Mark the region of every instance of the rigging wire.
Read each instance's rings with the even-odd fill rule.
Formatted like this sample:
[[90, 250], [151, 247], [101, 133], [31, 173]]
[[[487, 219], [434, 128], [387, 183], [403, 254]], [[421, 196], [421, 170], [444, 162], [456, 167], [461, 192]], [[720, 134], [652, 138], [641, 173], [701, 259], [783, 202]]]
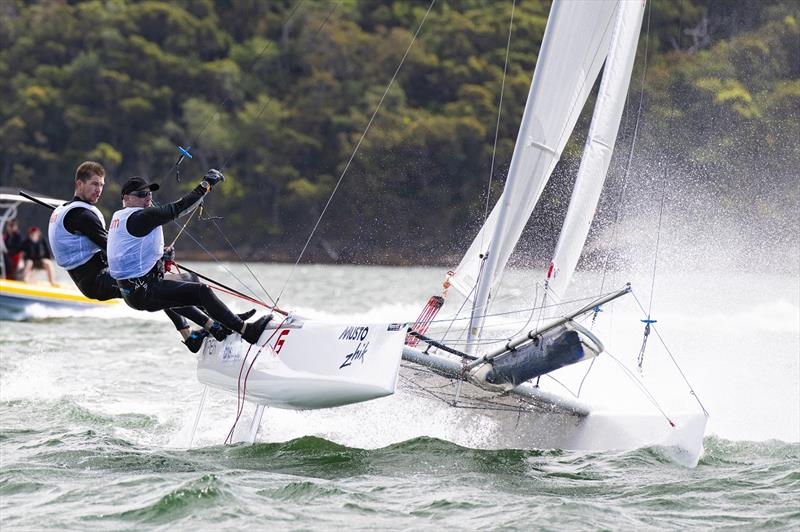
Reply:
[[201, 211], [200, 217], [202, 214], [202, 199], [195, 208], [191, 212], [187, 218], [186, 222], [182, 225], [178, 233], [171, 242], [168, 247], [173, 248], [176, 242], [186, 228], [197, 210]]
[[[645, 34], [645, 45], [640, 86], [640, 92], [633, 132], [626, 165], [622, 180], [622, 184], [616, 204], [617, 204], [610, 242], [604, 259], [603, 270], [600, 286], [600, 292], [604, 289], [606, 279], [609, 269], [609, 261], [616, 239], [623, 202], [632, 165], [640, 125], [645, 93], [645, 84], [647, 78], [652, 5], [652, 0], [649, 4]], [[594, 365], [595, 359], [593, 359], [579, 385], [578, 395], [580, 395], [583, 385]], [[598, 312], [594, 312], [592, 320], [592, 326], [594, 325]]]
[[[280, 299], [280, 294], [277, 299], [272, 299], [268, 292], [259, 279], [252, 270], [249, 265], [240, 254], [234, 245], [229, 239], [216, 221], [212, 218], [212, 223], [239, 260], [245, 267], [262, 290], [273, 303], [274, 306], [277, 306], [278, 299]], [[311, 40], [313, 42], [328, 22], [333, 13], [341, 5], [340, 1], [333, 6], [315, 32]], [[272, 97], [268, 95], [258, 111], [254, 120], [258, 120], [265, 110], [268, 104], [272, 101]], [[224, 169], [230, 161], [233, 155], [231, 151], [231, 155], [225, 159], [221, 168]], [[287, 18], [287, 23], [294, 13]]]
[[554, 382], [559, 385], [570, 394], [578, 399], [579, 396], [574, 392], [564, 383], [559, 380], [550, 373], [546, 373], [537, 377], [536, 387], [539, 388], [539, 379], [542, 377], [546, 377]]
[[623, 175], [620, 193], [617, 199], [617, 207], [614, 222], [612, 226], [612, 231], [611, 240], [609, 244], [609, 250], [606, 254], [603, 267], [603, 275], [601, 281], [600, 290], [603, 290], [609, 267], [609, 261], [616, 237], [625, 194], [627, 187], [628, 179], [632, 167], [635, 148], [638, 136], [645, 93], [645, 84], [648, 67], [650, 27], [652, 6], [652, 1], [648, 6], [648, 14], [646, 27], [645, 46], [641, 79], [641, 88], [634, 129], [629, 150], [627, 164]]
[[274, 306], [277, 306], [277, 300], [274, 300], [259, 279], [252, 270], [248, 262], [244, 260], [244, 259], [230, 240], [214, 219], [211, 219], [211, 222], [218, 231], [238, 259], [244, 266], [270, 301], [272, 302]]
[[596, 356], [592, 358], [592, 359], [587, 370], [584, 375], [579, 384], [578, 389], [576, 396], [579, 398], [581, 394], [582, 388], [598, 357]]
[[[675, 367], [689, 389], [690, 394], [694, 397], [706, 417], [710, 415], [709, 414], [687, 377], [678, 363], [676, 358], [667, 345], [665, 341], [658, 331], [657, 327], [653, 326], [652, 328], [660, 342], [669, 356]], [[630, 291], [643, 314], [646, 314], [645, 308], [636, 295], [634, 291]]]
[[[221, 261], [196, 238], [189, 230], [185, 230], [185, 224], [181, 231], [185, 233], [199, 248], [227, 273], [243, 286], [242, 287], [249, 292], [253, 295], [255, 302], [263, 304], [256, 296], [255, 292], [246, 283]], [[173, 224], [178, 226], [182, 225], [176, 220], [172, 220]], [[173, 241], [172, 245], [174, 246], [177, 236]], [[272, 301], [272, 299], [267, 293], [267, 297]]]
[[[669, 160], [665, 157], [662, 181], [662, 192], [660, 200], [658, 220], [652, 272], [649, 302], [646, 319], [641, 320], [645, 325], [642, 343], [637, 360], [639, 372], [642, 372], [645, 351], [652, 324], [656, 323], [656, 320], [651, 319], [651, 315], [657, 271], [661, 232], [664, 208], [667, 189], [667, 177], [669, 166]], [[679, 27], [678, 46], [680, 47], [681, 38], [683, 33], [683, 25], [684, 7], [683, 0], [681, 0], [679, 19]], [[670, 130], [667, 137], [668, 144], [667, 158], [675, 147], [674, 135], [674, 131]], [[675, 109], [673, 108], [670, 113], [669, 124], [672, 125], [675, 114]]]
[[616, 357], [613, 354], [606, 350], [605, 352], [612, 360], [616, 362], [623, 371], [623, 373], [629, 377], [645, 396], [657, 409], [669, 423], [674, 428], [675, 424], [666, 413], [652, 394], [635, 374]]
[[[653, 271], [653, 276], [650, 293], [650, 299], [647, 312], [633, 290], [631, 292], [640, 309], [647, 317], [647, 321], [650, 321], [655, 280], [663, 209], [665, 201], [667, 174], [668, 165], [665, 162], [663, 178], [663, 186], [659, 216], [658, 229]], [[682, 378], [689, 389], [690, 395], [693, 396], [707, 418], [709, 414], [690, 382], [678, 363], [676, 358], [669, 348], [655, 325], [652, 328]], [[679, 47], [683, 32], [683, 25], [684, 5], [683, 0], [681, 0], [681, 4], [679, 24]], [[669, 135], [670, 147], [674, 147], [674, 135]], [[675, 110], [673, 109], [670, 118], [674, 118]], [[646, 325], [650, 328], [650, 322]]]
[[[477, 287], [473, 286], [471, 290], [464, 300], [453, 318], [445, 320], [432, 320], [430, 323], [431, 325], [439, 321], [444, 322], [448, 322], [447, 328], [442, 334], [441, 340], [439, 341], [443, 343], [447, 335], [450, 331], [455, 322], [461, 319], [468, 319], [466, 318], [459, 318], [459, 316], [469, 300], [469, 298]], [[459, 338], [463, 337], [464, 331], [459, 334]]]
[[[513, 23], [515, 11], [516, 0], [512, 0], [512, 4], [509, 25], [503, 72], [499, 97], [498, 108], [491, 160], [486, 193], [486, 200], [484, 210], [484, 226], [488, 218], [491, 193], [491, 189], [493, 178], [498, 138], [501, 119], [504, 94], [504, 89], [507, 76], [508, 63], [510, 52], [511, 40], [513, 32]], [[481, 245], [479, 249], [483, 250], [483, 235]]]
[[[484, 209], [484, 216], [483, 225], [485, 225], [489, 215], [489, 207], [491, 196], [491, 190], [495, 165], [496, 153], [501, 118], [505, 84], [507, 76], [508, 63], [510, 52], [511, 41], [513, 33], [513, 23], [516, 4], [516, 0], [512, 0], [512, 2], [503, 72], [499, 96], [496, 122], [489, 173], [486, 192], [486, 199]], [[483, 254], [481, 258], [481, 264], [475, 284], [469, 294], [475, 291], [480, 282], [486, 260], [488, 257], [488, 250], [484, 251], [485, 233], [481, 230], [481, 243], [478, 250]], [[475, 320], [478, 303], [477, 300], [473, 299], [472, 310], [472, 319]], [[488, 309], [488, 300], [485, 305]]]
[[[240, 368], [239, 376], [237, 382], [237, 413], [231, 428], [226, 438], [225, 443], [232, 443], [233, 435], [236, 427], [243, 411], [246, 400], [247, 381], [257, 359], [264, 349], [285, 324], [288, 318], [284, 318], [278, 326], [274, 330], [263, 345], [259, 346], [255, 344], [251, 345], [248, 349], [242, 361]], [[247, 360], [248, 356], [253, 345], [259, 347], [252, 359], [244, 376], [244, 380], [242, 382], [242, 372]]]
[[[576, 298], [556, 303], [547, 304], [543, 306], [535, 306], [528, 308], [512, 310], [512, 311], [497, 312], [484, 314], [480, 317], [493, 317], [526, 313], [530, 311], [546, 308], [556, 308], [579, 303], [600, 299], [615, 292], [614, 290], [597, 294], [579, 298]], [[431, 323], [448, 323], [452, 321], [462, 321], [470, 319], [469, 317], [444, 318], [439, 320], [432, 320]], [[545, 316], [546, 319], [554, 316]]]
[[296, 261], [282, 287], [276, 300], [276, 305], [282, 296], [315, 233], [326, 213], [347, 172], [384, 101], [419, 34], [430, 12], [435, 4], [436, 0], [431, 0], [426, 12], [393, 75], [386, 87], [375, 109], [357, 143], [354, 149], [316, 222], [311, 231]]
[[[514, 333], [509, 336], [509, 340], [514, 337], [522, 333], [527, 330], [533, 320], [534, 315], [537, 307], [530, 308], [530, 312], [524, 324]], [[537, 300], [539, 289], [539, 283], [538, 280], [535, 284], [535, 291], [533, 301]], [[544, 309], [540, 309], [540, 317], [542, 310]]]
[[[220, 234], [241, 263], [242, 263], [272, 304], [273, 308], [277, 306], [277, 302], [269, 293], [255, 274], [250, 267], [248, 262], [244, 259], [216, 221], [217, 217], [209, 217], [204, 219], [212, 222], [214, 226]], [[311, 40], [314, 40], [328, 22], [333, 12], [342, 4], [338, 1], [331, 9], [315, 32]], [[251, 63], [247, 70], [251, 70], [257, 61], [275, 41], [270, 41], [261, 51]], [[268, 104], [272, 101], [272, 97], [268, 96], [263, 103], [258, 111], [254, 120], [258, 120], [265, 110]], [[304, 0], [299, 0], [284, 22], [285, 25], [290, 21]], [[206, 124], [196, 138], [195, 142], [199, 141], [202, 135], [210, 123], [219, 113], [217, 112]], [[215, 262], [220, 263], [205, 247], [200, 244], [193, 236], [192, 240], [199, 245], [202, 250], [208, 255], [214, 258]], [[230, 154], [224, 161], [220, 168], [223, 171], [233, 157], [233, 149]], [[237, 277], [236, 279], [255, 296], [255, 291], [245, 284], [242, 280]], [[227, 97], [221, 105], [222, 107], [231, 97]], [[183, 156], [176, 162], [176, 166], [182, 162]], [[191, 236], [188, 230], [186, 234]], [[231, 272], [226, 267], [226, 271]], [[181, 230], [185, 230], [185, 226]]]

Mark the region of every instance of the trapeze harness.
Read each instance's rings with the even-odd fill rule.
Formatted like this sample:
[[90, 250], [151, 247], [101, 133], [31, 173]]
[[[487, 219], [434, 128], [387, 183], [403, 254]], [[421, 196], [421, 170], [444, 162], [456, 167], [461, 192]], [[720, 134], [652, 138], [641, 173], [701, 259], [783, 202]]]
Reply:
[[[163, 224], [179, 216], [185, 209], [179, 208], [187, 199], [192, 206], [191, 194], [172, 205], [158, 208], [126, 208], [115, 212], [109, 227], [108, 254], [110, 273], [117, 282], [125, 302], [134, 309], [152, 312], [169, 308], [201, 307], [209, 316], [232, 330], [241, 331], [244, 322], [227, 308], [205, 284], [183, 280], [164, 279], [164, 237], [161, 225], [157, 225], [141, 237], [130, 233], [132, 227], [137, 225], [137, 218], [151, 214], [155, 220], [149, 220], [150, 226], [164, 219]], [[169, 213], [164, 213], [160, 210], [172, 206], [177, 207]]]
[[88, 297], [102, 301], [122, 297], [113, 278], [108, 274], [105, 253], [105, 248], [107, 237], [103, 214], [94, 206], [75, 197], [74, 200], [56, 208], [51, 216], [48, 231], [48, 235], [54, 257], [58, 265], [65, 269], [83, 294]]
[[102, 251], [101, 247], [82, 234], [75, 234], [67, 230], [64, 224], [64, 219], [69, 212], [76, 208], [86, 209], [95, 215], [104, 227], [105, 223], [102, 213], [93, 205], [80, 201], [72, 201], [56, 208], [51, 216], [48, 231], [48, 235], [57, 264], [67, 270], [71, 270], [86, 263], [97, 253]]

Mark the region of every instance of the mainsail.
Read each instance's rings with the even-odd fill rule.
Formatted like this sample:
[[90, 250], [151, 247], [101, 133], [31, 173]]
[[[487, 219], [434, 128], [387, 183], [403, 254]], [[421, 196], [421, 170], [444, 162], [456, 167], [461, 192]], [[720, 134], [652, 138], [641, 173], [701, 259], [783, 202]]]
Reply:
[[548, 288], [557, 299], [562, 299], [576, 267], [593, 219], [612, 155], [627, 94], [645, 7], [643, 2], [622, 2], [615, 26], [608, 56], [604, 68], [596, 106], [568, 210], [548, 272]]
[[587, 0], [583, 1], [555, 2], [551, 10], [516, 143], [504, 192], [452, 277], [451, 282], [460, 292], [474, 301], [473, 318], [470, 328], [470, 337], [478, 336], [491, 294], [567, 142], [607, 54], [612, 33], [614, 17], [620, 4], [619, 0]]

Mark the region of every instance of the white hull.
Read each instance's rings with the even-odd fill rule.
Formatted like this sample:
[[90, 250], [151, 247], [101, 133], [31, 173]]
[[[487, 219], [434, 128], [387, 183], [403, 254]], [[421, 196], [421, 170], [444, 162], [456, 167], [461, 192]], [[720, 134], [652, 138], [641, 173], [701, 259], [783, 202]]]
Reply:
[[[671, 460], [690, 467], [695, 466], [703, 452], [703, 440], [707, 418], [701, 413], [689, 413], [673, 416], [674, 428], [661, 414], [627, 413], [592, 410], [591, 405], [583, 404], [589, 413], [577, 412], [566, 398], [562, 404], [552, 402], [552, 393], [537, 398], [532, 395], [507, 394], [499, 396], [462, 381], [460, 390], [456, 392], [456, 381], [434, 374], [416, 365], [403, 366], [400, 376], [413, 384], [403, 388], [409, 392], [432, 400], [431, 408], [448, 408], [463, 414], [454, 416], [457, 427], [449, 439], [460, 445], [485, 448], [548, 449], [599, 451], [622, 451], [645, 447], [660, 447]], [[483, 437], [477, 445], [473, 433], [477, 430], [485, 430], [487, 419], [492, 433]], [[459, 398], [452, 407], [457, 392]]]
[[344, 324], [338, 325], [307, 322], [265, 331], [257, 345], [252, 347], [245, 343], [238, 334], [232, 334], [221, 344], [209, 338], [198, 360], [197, 375], [200, 383], [238, 395], [244, 393], [246, 401], [286, 409], [312, 409], [327, 408], [370, 400], [394, 393], [405, 334], [405, 329], [396, 324]]
[[[598, 451], [627, 450], [643, 447], [662, 447], [670, 459], [690, 467], [696, 465], [702, 453], [706, 419], [701, 413], [674, 416], [675, 428], [661, 415], [607, 412], [594, 410], [591, 405], [525, 383], [509, 393], [501, 394], [452, 377], [450, 363], [460, 366], [454, 357], [434, 356], [440, 363], [422, 366], [408, 361], [399, 369], [406, 329], [387, 324], [349, 325], [305, 323], [266, 331], [258, 345], [267, 344], [261, 351], [244, 343], [238, 335], [232, 335], [222, 344], [208, 339], [198, 361], [197, 375], [200, 383], [238, 395], [244, 393], [246, 401], [284, 409], [322, 409], [366, 401], [395, 394], [399, 371], [407, 385], [406, 390], [430, 402], [429, 413], [448, 408], [454, 431], [448, 439], [460, 445], [485, 448], [549, 449]], [[474, 434], [488, 425], [492, 427], [491, 434], [476, 442]], [[420, 351], [405, 347], [406, 360], [415, 352], [426, 358]], [[255, 357], [249, 376], [245, 377]]]

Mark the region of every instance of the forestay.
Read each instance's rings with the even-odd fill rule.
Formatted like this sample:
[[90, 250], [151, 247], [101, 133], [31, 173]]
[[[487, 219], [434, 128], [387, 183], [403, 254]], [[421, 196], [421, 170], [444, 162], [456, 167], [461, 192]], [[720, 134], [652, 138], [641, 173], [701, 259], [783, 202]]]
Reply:
[[576, 267], [593, 219], [612, 155], [627, 94], [645, 7], [645, 2], [621, 2], [612, 37], [609, 54], [604, 68], [596, 106], [568, 210], [547, 276], [550, 291], [558, 299], [562, 299]]

